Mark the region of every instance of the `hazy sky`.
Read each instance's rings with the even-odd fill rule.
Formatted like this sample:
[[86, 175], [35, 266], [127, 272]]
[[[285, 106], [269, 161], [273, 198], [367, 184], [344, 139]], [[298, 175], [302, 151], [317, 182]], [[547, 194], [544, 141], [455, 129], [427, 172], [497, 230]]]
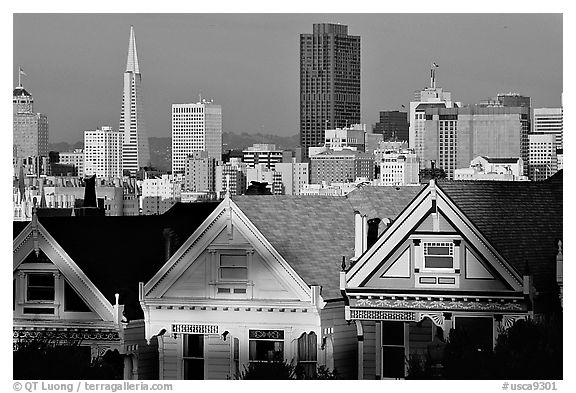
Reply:
[[562, 14], [180, 14], [14, 14], [13, 83], [17, 84], [18, 65], [27, 73], [23, 85], [34, 96], [36, 110], [48, 115], [50, 142], [75, 142], [83, 139], [83, 131], [105, 125], [118, 127], [130, 26], [134, 25], [143, 84], [144, 107], [149, 136], [171, 136], [171, 102], [197, 102], [199, 94], [222, 105], [224, 131], [292, 135], [299, 133], [299, 33], [312, 33], [312, 23], [331, 22], [349, 25], [349, 34], [361, 36], [361, 99], [362, 121], [370, 126], [377, 121], [380, 110], [395, 110], [408, 105], [415, 91], [428, 86], [430, 64], [434, 61], [440, 66], [437, 72], [437, 85], [451, 92], [454, 100], [472, 104], [499, 93], [516, 92], [530, 96], [535, 107], [561, 106], [562, 88]]

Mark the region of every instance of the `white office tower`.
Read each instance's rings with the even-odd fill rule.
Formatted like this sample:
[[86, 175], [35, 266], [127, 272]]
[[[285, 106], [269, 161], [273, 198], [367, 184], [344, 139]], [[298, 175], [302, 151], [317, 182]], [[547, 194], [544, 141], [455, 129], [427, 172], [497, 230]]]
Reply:
[[551, 176], [558, 171], [556, 143], [556, 136], [553, 134], [529, 134], [529, 171], [530, 179], [534, 181], [544, 180]]
[[126, 70], [124, 74], [124, 84], [122, 106], [120, 118], [119, 131], [124, 134], [124, 140], [122, 150], [122, 164], [123, 170], [129, 171], [132, 176], [142, 167], [150, 166], [150, 155], [147, 131], [143, 114], [142, 83], [142, 79], [139, 67], [134, 30], [132, 25], [131, 27]]
[[396, 186], [419, 185], [419, 163], [415, 154], [407, 151], [386, 152], [383, 156], [379, 164], [380, 166], [380, 174], [379, 185], [384, 186]]
[[293, 157], [292, 162], [286, 163], [277, 163], [273, 166], [276, 172], [281, 174], [283, 187], [283, 193], [287, 195], [300, 195], [300, 190], [305, 186], [309, 184], [309, 163], [297, 163]]
[[201, 102], [184, 104], [172, 104], [172, 172], [175, 176], [180, 175], [184, 175], [187, 156], [194, 152], [202, 151], [206, 151], [209, 158], [213, 158], [219, 162], [222, 158], [222, 113], [221, 106], [214, 104], [210, 101], [202, 100]]
[[84, 175], [89, 176], [96, 174], [97, 178], [103, 179], [114, 178], [122, 178], [122, 155], [123, 133], [114, 130], [110, 127], [104, 126], [99, 129], [87, 131], [84, 132]]
[[561, 149], [563, 148], [563, 108], [533, 108], [533, 134], [554, 134], [556, 137], [556, 148]]
[[451, 96], [451, 92], [446, 92], [441, 88], [436, 86], [436, 70], [439, 66], [434, 62], [431, 67], [430, 87], [427, 87], [420, 91], [415, 92], [415, 96], [414, 101], [410, 102], [409, 115], [409, 148], [414, 150], [417, 157], [421, 160], [424, 152], [424, 147], [425, 121], [426, 123], [425, 110], [428, 108], [452, 108], [461, 106], [460, 102], [453, 102]]

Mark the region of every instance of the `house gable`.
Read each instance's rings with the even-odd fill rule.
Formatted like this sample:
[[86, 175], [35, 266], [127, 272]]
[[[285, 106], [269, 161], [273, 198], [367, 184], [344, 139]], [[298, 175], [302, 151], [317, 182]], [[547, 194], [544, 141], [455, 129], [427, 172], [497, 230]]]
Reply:
[[440, 189], [431, 184], [424, 193], [417, 196], [412, 202], [370, 249], [365, 252], [346, 274], [347, 288], [354, 289], [412, 290], [418, 292], [438, 289], [445, 291], [504, 291], [517, 292], [522, 290], [522, 281], [517, 272], [505, 261]]
[[148, 299], [163, 299], [167, 301], [181, 299], [268, 299], [310, 301], [310, 290], [307, 284], [303, 281], [234, 203], [227, 197], [144, 287], [144, 296]]
[[[114, 321], [114, 308], [77, 265], [41, 224], [35, 219], [13, 240], [13, 274], [15, 282], [16, 294], [15, 318], [34, 319], [34, 315], [47, 315], [61, 319], [95, 319], [110, 322]], [[50, 275], [54, 276], [54, 298], [51, 303], [44, 301], [28, 301], [29, 276], [45, 277]], [[69, 299], [75, 303], [74, 310], [67, 311], [64, 302], [65, 291], [69, 292]]]

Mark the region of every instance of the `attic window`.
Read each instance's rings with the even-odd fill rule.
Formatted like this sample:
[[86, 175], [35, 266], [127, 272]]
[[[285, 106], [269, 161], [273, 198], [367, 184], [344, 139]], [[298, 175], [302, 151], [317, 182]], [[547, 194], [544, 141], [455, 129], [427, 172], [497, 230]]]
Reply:
[[247, 272], [247, 258], [246, 254], [240, 255], [221, 254], [220, 257], [220, 269], [219, 276], [220, 280], [225, 281], [246, 281], [248, 277]]
[[26, 301], [54, 302], [55, 297], [55, 286], [54, 275], [50, 273], [48, 274], [38, 274], [28, 274], [27, 279], [28, 279], [27, 286], [27, 294]]
[[424, 242], [424, 269], [452, 269], [454, 264], [454, 244], [451, 242], [440, 242], [434, 243]]

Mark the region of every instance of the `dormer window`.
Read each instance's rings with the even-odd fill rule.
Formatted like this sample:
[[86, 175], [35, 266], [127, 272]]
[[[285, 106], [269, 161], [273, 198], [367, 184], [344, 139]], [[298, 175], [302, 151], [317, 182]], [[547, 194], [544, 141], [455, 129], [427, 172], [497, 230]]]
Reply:
[[448, 269], [454, 269], [454, 246], [453, 242], [423, 242], [424, 254], [424, 264], [423, 268], [427, 270]]

